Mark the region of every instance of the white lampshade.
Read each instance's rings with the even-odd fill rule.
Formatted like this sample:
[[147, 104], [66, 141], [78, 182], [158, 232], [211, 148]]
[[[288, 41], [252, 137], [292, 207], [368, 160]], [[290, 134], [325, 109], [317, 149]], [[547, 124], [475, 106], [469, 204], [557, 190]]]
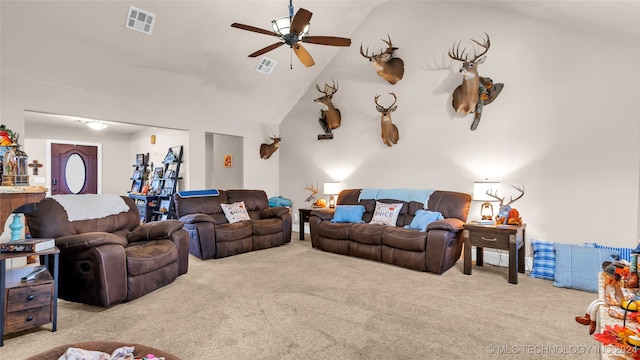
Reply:
[[474, 182], [474, 186], [472, 198], [473, 201], [492, 202], [500, 201], [495, 198], [488, 195], [486, 191], [496, 194], [500, 187], [500, 182], [492, 182], [486, 181], [484, 182]]
[[324, 184], [323, 193], [326, 195], [336, 195], [340, 193], [340, 183], [338, 182], [325, 182]]

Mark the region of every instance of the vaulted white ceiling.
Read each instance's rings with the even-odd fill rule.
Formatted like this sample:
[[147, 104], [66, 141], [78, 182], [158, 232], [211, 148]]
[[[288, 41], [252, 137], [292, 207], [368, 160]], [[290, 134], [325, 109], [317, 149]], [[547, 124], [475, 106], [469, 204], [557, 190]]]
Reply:
[[[176, 106], [215, 109], [215, 118], [258, 120], [278, 125], [306, 90], [315, 84], [316, 79], [338, 51], [350, 51], [357, 54], [361, 39], [353, 39], [350, 48], [305, 44], [317, 64], [310, 68], [303, 67], [285, 45], [264, 55], [278, 63], [271, 76], [254, 71], [263, 56], [249, 59], [248, 54], [275, 42], [278, 38], [229, 27], [233, 21], [270, 30], [270, 20], [288, 15], [288, 0], [220, 1], [101, 1], [95, 0], [73, 1], [1, 1], [1, 5], [1, 69], [3, 77], [73, 89], [110, 96], [127, 97], [145, 102], [170, 103]], [[575, 6], [565, 6], [560, 2], [520, 2], [492, 1], [486, 5], [557, 21], [576, 22], [595, 26], [627, 36], [638, 44], [637, 30], [639, 14], [628, 11], [623, 2], [603, 1], [585, 2], [584, 11], [576, 13]], [[389, 1], [323, 1], [294, 0], [295, 10], [302, 7], [312, 12], [311, 35], [350, 37], [374, 8]], [[152, 36], [124, 28], [130, 4], [157, 15]], [[402, 1], [390, 0], [400, 5]]]

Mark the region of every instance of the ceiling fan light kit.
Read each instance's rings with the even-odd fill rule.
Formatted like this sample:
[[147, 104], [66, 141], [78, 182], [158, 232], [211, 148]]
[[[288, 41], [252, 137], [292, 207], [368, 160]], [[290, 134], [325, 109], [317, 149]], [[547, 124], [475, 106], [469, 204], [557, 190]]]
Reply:
[[272, 21], [272, 27], [273, 31], [259, 28], [253, 26], [237, 23], [231, 24], [231, 27], [272, 36], [278, 37], [280, 41], [265, 47], [250, 54], [249, 57], [256, 57], [275, 49], [285, 44], [289, 45], [292, 50], [303, 65], [307, 67], [313, 66], [315, 62], [309, 53], [302, 45], [303, 42], [307, 43], [332, 46], [350, 46], [351, 40], [347, 38], [324, 36], [308, 36], [309, 26], [312, 13], [306, 9], [300, 8], [293, 16], [293, 7], [290, 0], [289, 9], [290, 16], [277, 19]]

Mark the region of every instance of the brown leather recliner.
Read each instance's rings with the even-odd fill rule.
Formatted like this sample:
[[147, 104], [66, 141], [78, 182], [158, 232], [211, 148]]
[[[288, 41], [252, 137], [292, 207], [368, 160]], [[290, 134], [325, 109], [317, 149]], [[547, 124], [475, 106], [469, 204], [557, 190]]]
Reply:
[[[261, 190], [219, 190], [219, 196], [196, 196], [182, 197], [178, 192], [174, 196], [177, 213], [190, 237], [190, 253], [202, 259], [220, 258], [256, 250], [278, 246], [291, 241], [292, 224], [290, 210], [285, 207], [278, 207], [270, 208], [266, 193]], [[220, 204], [230, 204], [243, 201], [251, 219], [250, 221], [243, 221], [230, 224], [227, 220]]]
[[185, 274], [188, 270], [188, 234], [183, 228], [183, 223], [177, 220], [160, 221], [140, 224], [139, 210], [132, 199], [122, 196], [129, 209], [125, 212], [94, 219], [69, 221], [66, 211], [61, 204], [51, 198], [46, 198], [37, 204], [35, 211], [25, 214], [32, 236], [54, 238], [60, 251], [59, 282], [59, 297], [70, 301], [102, 306], [109, 306], [120, 302], [133, 300], [172, 282], [180, 275]]

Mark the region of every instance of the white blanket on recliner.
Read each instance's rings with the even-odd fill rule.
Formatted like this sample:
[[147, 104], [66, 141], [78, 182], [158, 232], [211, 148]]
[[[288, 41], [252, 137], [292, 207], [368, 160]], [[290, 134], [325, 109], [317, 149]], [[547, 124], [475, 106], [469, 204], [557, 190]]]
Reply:
[[68, 219], [70, 221], [84, 220], [100, 218], [124, 212], [130, 209], [126, 203], [119, 195], [111, 194], [70, 194], [68, 195], [54, 195], [50, 197], [59, 203], [64, 208], [67, 213]]

